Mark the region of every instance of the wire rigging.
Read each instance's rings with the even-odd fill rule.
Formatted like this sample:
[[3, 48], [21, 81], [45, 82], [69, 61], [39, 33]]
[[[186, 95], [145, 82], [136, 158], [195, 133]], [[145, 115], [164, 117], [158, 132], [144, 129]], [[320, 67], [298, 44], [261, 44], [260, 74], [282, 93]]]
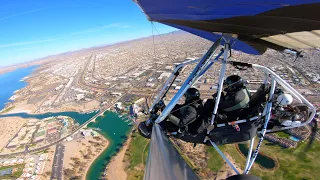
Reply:
[[[158, 35], [159, 36], [161, 41], [162, 41], [162, 43], [164, 46], [168, 54], [169, 57], [170, 53], [170, 52], [163, 39], [162, 36], [157, 29], [153, 22], [152, 23], [151, 21], [152, 25], [156, 31]], [[174, 60], [176, 60], [175, 56], [174, 58], [173, 56]]]
[[155, 47], [154, 36], [153, 23], [151, 22], [150, 21], [151, 25], [152, 35], [153, 42], [153, 46], [154, 58], [156, 61], [156, 56]]

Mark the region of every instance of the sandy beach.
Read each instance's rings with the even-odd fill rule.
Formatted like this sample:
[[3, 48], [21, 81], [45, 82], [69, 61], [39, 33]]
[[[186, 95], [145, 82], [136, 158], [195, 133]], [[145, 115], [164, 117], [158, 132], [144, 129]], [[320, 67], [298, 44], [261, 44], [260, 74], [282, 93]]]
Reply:
[[77, 140], [74, 140], [67, 142], [64, 143], [65, 147], [64, 162], [64, 179], [68, 179], [72, 176], [81, 176], [81, 179], [85, 179], [86, 174], [94, 160], [108, 147], [109, 143], [107, 139], [100, 135], [101, 136], [95, 137], [89, 137]]
[[27, 104], [27, 100], [24, 101], [15, 102], [11, 102], [10, 105], [11, 106], [9, 106], [7, 111], [2, 114], [24, 113], [32, 113], [36, 111], [37, 107], [33, 104]]
[[125, 171], [125, 165], [126, 165], [123, 161], [125, 154], [126, 151], [131, 140], [131, 136], [130, 135], [128, 139], [118, 154], [112, 158], [112, 159], [108, 165], [107, 174], [107, 179], [112, 180], [126, 180], [127, 178], [127, 174]]
[[19, 130], [27, 121], [27, 119], [25, 119], [18, 117], [6, 117], [4, 118], [0, 118], [0, 125], [1, 123], [0, 130], [0, 140], [1, 138], [0, 145], [0, 153], [2, 150], [15, 135]]
[[85, 170], [84, 173], [85, 171], [85, 175], [86, 175], [93, 162], [95, 161], [97, 157], [99, 157], [102, 152], [103, 154], [104, 149], [105, 151], [109, 144], [109, 141], [105, 138], [102, 136], [100, 137], [103, 137], [106, 141], [106, 142], [103, 147], [101, 151], [100, 149], [100, 152], [95, 155], [90, 161], [88, 164], [88, 165]]

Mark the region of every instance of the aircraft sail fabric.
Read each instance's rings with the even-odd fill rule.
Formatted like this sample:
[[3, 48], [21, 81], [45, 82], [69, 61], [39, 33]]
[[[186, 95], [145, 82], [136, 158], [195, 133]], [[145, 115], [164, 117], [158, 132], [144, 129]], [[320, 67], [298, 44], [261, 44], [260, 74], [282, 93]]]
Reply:
[[145, 13], [149, 20], [165, 24], [184, 30], [204, 38], [212, 40], [215, 32], [233, 34], [237, 39], [246, 43], [250, 48], [235, 44], [232, 48], [253, 54], [263, 53], [267, 47], [280, 50], [288, 48], [295, 49], [320, 48], [320, 0], [223, 0], [136, 0], [136, 2]]
[[187, 180], [195, 180], [199, 179], [192, 170], [187, 164], [170, 141], [167, 136], [165, 136], [159, 125], [155, 124], [152, 131], [152, 135], [149, 148], [149, 153], [145, 170], [144, 180], [178, 180], [182, 179]]

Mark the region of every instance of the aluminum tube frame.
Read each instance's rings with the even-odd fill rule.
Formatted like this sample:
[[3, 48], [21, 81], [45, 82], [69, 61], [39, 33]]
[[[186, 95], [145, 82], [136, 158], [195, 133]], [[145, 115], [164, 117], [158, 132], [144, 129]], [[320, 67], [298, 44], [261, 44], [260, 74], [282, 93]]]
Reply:
[[149, 110], [150, 113], [154, 108], [154, 107], [160, 100], [161, 99], [164, 97], [164, 94], [169, 87], [169, 84], [173, 81], [174, 77], [176, 77], [175, 73], [172, 73], [168, 79], [166, 80], [165, 84], [161, 90], [158, 94], [156, 99]]
[[264, 139], [264, 137], [266, 133], [267, 126], [271, 116], [272, 102], [275, 90], [276, 84], [277, 83], [274, 76], [271, 76], [271, 88], [270, 90], [268, 102], [264, 110], [263, 115], [264, 117], [265, 115], [265, 120], [264, 125], [262, 129], [260, 134], [260, 138], [257, 146], [250, 160], [250, 162], [248, 166], [247, 165], [245, 172], [244, 170], [244, 174], [247, 174], [250, 170], [254, 163], [257, 156], [259, 152], [259, 150]]
[[[161, 100], [159, 99], [163, 99], [165, 95], [165, 92], [172, 86], [168, 86], [180, 75], [175, 74], [184, 70], [183, 69], [183, 68], [188, 65], [199, 62], [201, 61], [198, 59], [194, 59], [196, 60], [191, 60], [185, 61], [178, 65], [176, 67], [173, 71], [170, 76], [166, 81], [160, 92], [158, 94], [156, 99], [149, 110], [150, 113], [156, 104]], [[194, 85], [205, 73], [215, 62], [219, 62], [219, 57], [223, 54], [223, 50], [214, 58], [216, 59], [211, 60], [209, 64], [206, 66], [204, 70], [202, 70], [200, 75], [195, 81], [192, 85]]]
[[[279, 76], [268, 68], [260, 65], [254, 64], [252, 64], [253, 67], [259, 69], [264, 72], [271, 75], [275, 78], [275, 81], [279, 84], [286, 90], [302, 103], [306, 104], [310, 109], [311, 113], [309, 116], [307, 121], [303, 123], [302, 122], [299, 126], [295, 126], [283, 127], [279, 129], [277, 129], [277, 131], [282, 130], [295, 128], [308, 125], [313, 119], [316, 113], [316, 108], [304, 97], [286, 82]], [[272, 130], [271, 130], [267, 130], [267, 132], [276, 132]]]
[[200, 76], [204, 75], [205, 72], [209, 69], [210, 69], [210, 68], [214, 63], [215, 62], [219, 62], [219, 60], [218, 60], [220, 56], [224, 53], [224, 50], [220, 50], [222, 51], [215, 57], [213, 61], [210, 62], [210, 63], [203, 71], [200, 75]]
[[207, 52], [201, 59], [197, 66], [196, 67], [189, 76], [183, 84], [182, 86], [169, 103], [163, 111], [156, 120], [156, 121], [154, 122], [159, 123], [165, 119], [172, 110], [179, 100], [184, 94], [187, 90], [194, 82], [202, 71], [207, 65], [210, 60], [211, 57], [215, 52], [218, 48], [221, 42], [221, 38], [220, 38], [213, 44]]
[[254, 140], [254, 139], [253, 137], [250, 141], [250, 146], [248, 151], [247, 158], [244, 171], [245, 173], [249, 165], [251, 158], [253, 150]]
[[195, 63], [201, 61], [199, 60], [191, 60], [183, 62], [181, 64], [177, 65], [170, 76], [166, 81], [165, 84], [161, 90], [158, 94], [157, 98], [156, 99], [149, 110], [150, 113], [156, 104], [161, 100], [159, 99], [163, 99], [165, 95], [165, 93], [171, 86], [168, 85], [170, 84], [174, 81], [176, 77], [178, 77], [177, 73], [179, 73], [181, 72], [183, 67], [189, 64]]
[[[211, 127], [213, 124], [215, 119], [216, 113], [217, 115], [218, 106], [220, 101], [223, 85], [225, 74], [227, 62], [228, 54], [230, 46], [230, 40], [229, 38], [228, 42], [225, 42], [224, 49], [224, 58], [223, 58], [221, 70], [219, 79], [218, 88], [217, 96], [215, 100], [215, 104], [212, 116], [211, 123], [210, 121]], [[209, 131], [206, 133], [208, 134], [211, 132]]]
[[213, 58], [213, 60], [209, 62], [209, 64], [205, 67], [197, 78], [192, 85], [193, 86], [197, 81], [198, 83], [198, 80], [202, 78], [202, 77], [208, 70], [209, 69], [210, 69], [212, 65], [216, 62], [218, 62], [219, 57], [223, 54], [223, 51], [221, 51], [215, 58], [214, 60]]
[[236, 168], [229, 160], [219, 148], [214, 142], [210, 140], [210, 142], [211, 144], [220, 155], [227, 163], [236, 173], [238, 176], [240, 173]]
[[296, 98], [300, 101], [301, 104], [302, 102], [301, 97], [300, 97], [296, 94], [300, 94], [293, 89], [295, 88], [293, 88], [279, 76], [268, 68], [260, 65], [254, 64], [251, 65], [256, 68], [261, 70], [266, 73], [274, 76], [277, 82], [286, 90], [290, 92], [293, 92], [293, 94], [295, 97]]

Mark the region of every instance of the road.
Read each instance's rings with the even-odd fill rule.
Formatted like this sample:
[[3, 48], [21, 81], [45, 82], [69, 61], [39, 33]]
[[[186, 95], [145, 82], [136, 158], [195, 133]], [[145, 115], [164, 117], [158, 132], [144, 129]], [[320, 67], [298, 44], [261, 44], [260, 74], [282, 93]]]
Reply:
[[53, 162], [52, 169], [51, 179], [53, 179], [62, 180], [63, 171], [62, 173], [63, 167], [63, 161], [65, 149], [65, 146], [60, 143], [56, 145], [56, 149]]
[[0, 155], [0, 158], [4, 158], [10, 156], [24, 155], [30, 153], [40, 151], [49, 148], [49, 147], [61, 142], [67, 138], [71, 136], [77, 132], [81, 129], [87, 126], [90, 122], [94, 121], [97, 117], [103, 114], [106, 110], [114, 105], [121, 97], [125, 95], [124, 93], [123, 95], [118, 98], [105, 109], [100, 111], [99, 113], [94, 116], [78, 127], [70, 134], [56, 141], [42, 147], [41, 147], [34, 149], [30, 150], [26, 150], [22, 152], [18, 152], [14, 153], [4, 154]]

